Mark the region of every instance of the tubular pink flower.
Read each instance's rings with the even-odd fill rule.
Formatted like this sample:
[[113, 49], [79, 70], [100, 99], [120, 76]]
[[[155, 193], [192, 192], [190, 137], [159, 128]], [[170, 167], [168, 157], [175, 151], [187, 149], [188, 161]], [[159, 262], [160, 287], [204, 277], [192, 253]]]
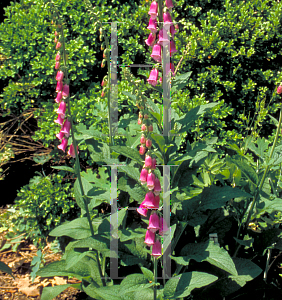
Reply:
[[161, 46], [159, 44], [155, 44], [153, 47], [151, 56], [155, 61], [160, 62], [161, 62]]
[[60, 149], [65, 152], [66, 146], [67, 148], [68, 141], [65, 137], [62, 141], [62, 142], [59, 146], [58, 144], [58, 149]]
[[170, 56], [173, 56], [171, 55], [177, 52], [177, 51], [174, 40], [171, 40], [170, 43]]
[[159, 234], [162, 235], [163, 235], [163, 233], [169, 230], [169, 229], [165, 220], [163, 217], [160, 217], [160, 229]]
[[62, 43], [58, 42], [56, 44], [56, 49], [57, 51], [60, 47], [61, 49], [61, 44]]
[[152, 33], [156, 33], [158, 31], [157, 26], [157, 21], [151, 18], [150, 17], [149, 22], [147, 29], [149, 29]]
[[160, 182], [160, 181], [156, 176], [154, 186], [154, 193], [155, 195], [159, 195], [162, 190]]
[[62, 81], [58, 81], [57, 84], [56, 88], [56, 92], [58, 92], [62, 91], [63, 87], [63, 85]]
[[150, 246], [154, 245], [155, 235], [155, 233], [149, 230], [148, 229], [145, 236], [145, 240], [144, 242], [149, 246]]
[[162, 45], [163, 47], [164, 45], [169, 43], [169, 38], [167, 33], [166, 30], [162, 29], [159, 32], [159, 37], [158, 44]]
[[140, 176], [140, 180], [142, 185], [146, 183], [147, 182], [148, 170], [144, 168], [141, 170]]
[[168, 9], [170, 9], [174, 7], [172, 0], [166, 0], [165, 3], [166, 1], [166, 5]]
[[146, 139], [144, 135], [142, 135], [140, 139], [140, 143], [142, 144], [146, 144]]
[[156, 19], [156, 18], [158, 14], [158, 3], [155, 1], [154, 0], [151, 4], [150, 9], [148, 13], [151, 17], [152, 19]]
[[154, 86], [156, 86], [158, 78], [158, 70], [156, 69], [152, 69], [150, 73], [149, 78], [147, 80], [149, 83], [150, 84]]
[[149, 39], [145, 40], [145, 42], [148, 46], [152, 46], [155, 41], [156, 37], [156, 34], [150, 33], [148, 38]]
[[64, 76], [64, 73], [62, 71], [58, 71], [56, 76], [56, 80], [58, 81], [62, 81]]
[[69, 95], [69, 85], [65, 84], [63, 87], [62, 95], [63, 99], [66, 99]]
[[151, 255], [157, 258], [162, 255], [162, 246], [159, 240], [157, 239], [154, 244], [152, 248], [152, 252]]
[[142, 145], [141, 144], [139, 151], [140, 155], [144, 155], [146, 151], [146, 147]]
[[172, 72], [172, 76], [174, 76], [175, 75], [174, 70], [174, 66], [171, 62], [170, 64], [167, 64], [166, 67], [166, 76], [168, 76], [170, 71]]
[[150, 216], [149, 221], [149, 226], [146, 228], [152, 231], [153, 232], [155, 232], [160, 229], [160, 223], [158, 215], [156, 213], [152, 213]]
[[57, 135], [56, 133], [56, 137], [60, 140], [62, 140], [64, 137], [64, 133], [60, 131]]
[[282, 92], [282, 86], [280, 84], [277, 89], [277, 94], [281, 94]]
[[154, 173], [149, 173], [147, 177], [147, 186], [149, 190], [152, 190], [154, 187], [155, 181], [155, 177]]
[[172, 25], [170, 27], [170, 32], [173, 37], [176, 31], [175, 27], [176, 26]]
[[173, 24], [171, 16], [169, 12], [165, 12], [167, 13], [163, 13], [163, 17], [164, 27], [166, 30], [169, 30], [170, 26]]
[[56, 61], [55, 65], [55, 69], [59, 69], [60, 65], [60, 62], [58, 61]]
[[59, 113], [57, 120], [56, 120], [53, 122], [60, 124], [58, 125], [63, 125], [64, 120]]
[[147, 213], [148, 209], [146, 208], [141, 204], [139, 208], [138, 207], [137, 212], [145, 217], [147, 216]]
[[56, 55], [55, 61], [56, 59], [56, 61], [60, 61], [61, 55], [60, 57], [60, 53], [59, 51]]
[[62, 101], [60, 104], [59, 109], [58, 107], [57, 112], [61, 117], [63, 119], [64, 119], [66, 110], [66, 103]]
[[71, 124], [69, 120], [67, 119], [66, 119], [61, 129], [61, 132], [63, 132], [67, 138], [68, 137], [70, 136], [70, 130]]
[[151, 169], [154, 170], [156, 169], [156, 158], [152, 158], [152, 164]]
[[159, 195], [155, 195], [154, 200], [154, 208], [157, 209], [159, 208], [160, 196]]
[[62, 98], [62, 92], [58, 92], [56, 99], [55, 97], [55, 102], [58, 103], [60, 103]]
[[[75, 158], [75, 153], [73, 144], [71, 144], [69, 150], [68, 149], [68, 154], [74, 158]], [[77, 145], [77, 152], [79, 155], [78, 147]]]
[[145, 158], [145, 167], [150, 168], [152, 164], [152, 159], [148, 154]]
[[143, 207], [148, 209], [155, 208], [154, 202], [155, 198], [155, 197], [152, 191], [151, 191], [147, 193], [146, 194], [144, 201], [141, 203], [143, 206]]
[[147, 148], [151, 148], [152, 144], [152, 141], [149, 139], [147, 139], [146, 142], [146, 146]]

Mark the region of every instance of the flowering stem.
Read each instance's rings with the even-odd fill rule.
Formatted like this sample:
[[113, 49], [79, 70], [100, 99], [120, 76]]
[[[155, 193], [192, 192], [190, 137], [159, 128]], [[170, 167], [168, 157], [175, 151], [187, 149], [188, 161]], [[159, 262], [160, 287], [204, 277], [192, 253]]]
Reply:
[[[254, 206], [256, 202], [259, 198], [260, 193], [262, 188], [263, 187], [266, 176], [270, 168], [270, 165], [268, 164], [265, 169], [259, 186], [254, 196], [248, 213], [247, 220], [246, 219], [244, 230], [246, 230], [250, 220], [253, 210]], [[269, 157], [269, 159], [270, 161], [274, 152], [275, 147], [277, 143], [280, 131], [282, 119], [282, 109], [280, 109], [279, 121], [278, 124], [276, 132], [276, 134], [272, 147]], [[236, 257], [238, 251], [241, 245], [239, 244], [234, 254], [234, 257]]]
[[157, 285], [156, 287], [157, 281], [157, 258], [154, 257], [154, 284], [155, 282], [154, 289], [154, 300], [158, 299], [157, 298]]
[[[70, 119], [72, 140], [74, 148], [76, 160], [75, 165], [75, 172], [77, 176], [81, 193], [83, 200], [86, 213], [88, 221], [90, 227], [91, 235], [94, 239], [94, 233], [93, 224], [92, 224], [90, 215], [87, 201], [87, 197], [84, 192], [81, 176], [80, 171], [80, 166], [77, 148], [77, 142], [74, 135], [74, 128], [70, 105], [69, 96], [66, 99], [67, 106], [68, 110], [68, 114]], [[64, 33], [62, 24], [60, 24], [60, 29], [62, 37], [63, 62], [64, 64], [64, 72], [67, 82], [68, 82], [67, 61], [65, 48], [65, 44]], [[98, 255], [98, 251], [96, 249], [96, 258], [100, 276], [104, 287], [105, 285], [106, 287], [105, 279], [103, 278], [99, 259]]]

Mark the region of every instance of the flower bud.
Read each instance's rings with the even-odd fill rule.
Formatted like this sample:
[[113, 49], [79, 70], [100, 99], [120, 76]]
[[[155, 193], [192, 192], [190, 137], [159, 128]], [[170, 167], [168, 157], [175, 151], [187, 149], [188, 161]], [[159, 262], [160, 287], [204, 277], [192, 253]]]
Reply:
[[59, 69], [60, 65], [60, 62], [58, 61], [56, 61], [55, 65], [55, 69]]
[[153, 125], [149, 125], [148, 127], [148, 131], [151, 132], [153, 131]]
[[55, 59], [56, 61], [60, 61], [61, 55], [60, 57], [60, 52], [58, 52]]
[[150, 168], [152, 164], [152, 160], [151, 156], [147, 155], [145, 158], [145, 167]]
[[151, 148], [152, 144], [152, 141], [149, 139], [147, 139], [146, 142], [146, 146], [147, 148]]
[[146, 144], [146, 139], [144, 135], [142, 135], [140, 139], [140, 143], [142, 144]]
[[277, 89], [277, 94], [281, 94], [282, 92], [282, 86], [280, 84]]
[[148, 114], [145, 114], [144, 117], [144, 119], [148, 119]]
[[140, 119], [138, 119], [138, 125], [141, 125], [142, 124], [142, 120]]
[[142, 145], [141, 144], [139, 151], [140, 155], [144, 155], [146, 151], [146, 147]]
[[146, 131], [147, 129], [146, 125], [144, 124], [142, 124], [141, 129], [141, 131]]
[[59, 42], [57, 42], [56, 46], [56, 50], [59, 50], [57, 49], [61, 48], [61, 43]]
[[62, 81], [64, 76], [64, 73], [62, 71], [58, 71], [56, 76], [56, 80], [58, 81]]

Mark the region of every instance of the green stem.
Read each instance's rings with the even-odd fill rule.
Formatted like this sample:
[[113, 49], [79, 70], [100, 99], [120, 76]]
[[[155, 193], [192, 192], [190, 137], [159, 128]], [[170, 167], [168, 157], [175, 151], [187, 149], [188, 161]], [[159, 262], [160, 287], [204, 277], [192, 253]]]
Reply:
[[157, 285], [157, 260], [154, 256], [154, 284], [155, 282], [154, 289], [154, 300], [158, 299], [157, 298], [157, 288], [156, 283]]
[[[260, 184], [256, 191], [255, 195], [253, 198], [250, 209], [249, 210], [246, 222], [245, 221], [244, 232], [245, 232], [247, 228], [250, 221], [250, 219], [252, 215], [253, 209], [257, 200], [259, 199], [259, 196], [264, 183], [265, 179], [270, 167], [269, 164], [268, 164], [264, 171]], [[275, 148], [277, 143], [280, 132], [282, 117], [282, 109], [280, 109], [279, 121], [278, 124], [274, 141], [272, 147], [269, 157], [269, 160], [271, 160]], [[234, 257], [236, 257], [238, 251], [241, 245], [238, 245], [238, 246], [234, 254]]]
[[[69, 96], [66, 98], [66, 102], [68, 109], [68, 114], [70, 119], [71, 127], [71, 132], [72, 140], [74, 148], [76, 160], [75, 165], [75, 172], [77, 176], [81, 193], [83, 200], [86, 213], [88, 221], [90, 227], [91, 235], [94, 239], [94, 233], [93, 224], [92, 224], [86, 196], [84, 191], [80, 172], [80, 166], [77, 148], [77, 143], [74, 134], [74, 126], [71, 111]], [[68, 82], [67, 62], [66, 55], [64, 33], [63, 29], [63, 25], [60, 24], [60, 27], [62, 38], [63, 62], [65, 71], [64, 73], [67, 81]], [[107, 286], [106, 285], [104, 278], [103, 279], [98, 253], [96, 250], [96, 255], [99, 272], [103, 285], [103, 286]]]

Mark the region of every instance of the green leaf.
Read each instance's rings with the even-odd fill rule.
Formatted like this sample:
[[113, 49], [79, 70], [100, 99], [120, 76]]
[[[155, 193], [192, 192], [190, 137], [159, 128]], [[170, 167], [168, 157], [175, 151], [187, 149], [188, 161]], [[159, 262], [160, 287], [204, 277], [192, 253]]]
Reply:
[[164, 153], [165, 143], [165, 138], [161, 135], [152, 133], [151, 136], [152, 140], [155, 141], [156, 144], [158, 145], [161, 152]]
[[[78, 206], [84, 210], [85, 210], [85, 207], [83, 197], [81, 190], [81, 188], [79, 183], [79, 179], [77, 178], [75, 182], [74, 187], [75, 198]], [[82, 185], [84, 193], [86, 200], [87, 205], [89, 204], [89, 200], [87, 196], [86, 198], [87, 193], [92, 189], [93, 185], [88, 182], [85, 178], [81, 177]]]
[[210, 284], [218, 279], [216, 276], [206, 273], [202, 272], [198, 272], [194, 271], [195, 272], [187, 272], [179, 275], [168, 280], [164, 287], [164, 298], [167, 299], [174, 299], [189, 296], [192, 290], [196, 288], [200, 288], [204, 286], [206, 286]]
[[69, 287], [73, 287], [77, 288], [77, 285], [75, 284], [66, 284], [64, 285], [60, 285], [49, 287], [44, 287], [43, 290], [42, 294], [40, 299], [43, 300], [52, 300], [66, 289]]
[[148, 281], [154, 281], [154, 275], [152, 271], [144, 267], [141, 267], [141, 270], [143, 274]]
[[72, 173], [75, 173], [74, 169], [70, 167], [66, 166], [51, 166], [51, 168], [65, 171], [68, 171]]
[[205, 211], [208, 209], [214, 209], [219, 208], [225, 205], [227, 201], [228, 201], [234, 198], [243, 197], [249, 198], [253, 196], [243, 191], [238, 188], [233, 188], [229, 186], [223, 186], [221, 187], [213, 185], [212, 186], [203, 188], [203, 191], [200, 196], [201, 198], [201, 203], [199, 207], [200, 211]]
[[115, 152], [123, 155], [134, 160], [141, 165], [143, 165], [143, 162], [138, 151], [127, 146], [111, 146], [110, 149]]
[[10, 275], [14, 278], [13, 274], [12, 273], [12, 269], [4, 263], [0, 261], [0, 270], [4, 272], [9, 274]]
[[142, 228], [136, 228], [135, 230], [129, 229], [127, 229], [121, 230], [122, 236], [121, 234], [120, 241], [123, 242], [133, 239], [137, 238], [144, 237], [146, 233], [146, 229]]
[[137, 185], [135, 179], [134, 181], [130, 178], [121, 177], [118, 181], [118, 188], [123, 191], [128, 192], [132, 199], [133, 199], [139, 203], [141, 203], [144, 199], [146, 193], [143, 187], [138, 184]]
[[247, 160], [242, 161], [242, 158], [237, 156], [235, 156], [230, 159], [241, 171], [248, 179], [248, 180], [256, 186], [258, 185], [259, 180], [258, 176], [256, 172], [249, 164]]
[[189, 72], [176, 76], [172, 82], [171, 93], [173, 93], [180, 90], [188, 84], [188, 81], [192, 73], [193, 72]]
[[263, 138], [258, 138], [257, 142], [257, 146], [256, 147], [254, 143], [250, 143], [249, 145], [249, 149], [255, 153], [258, 156], [263, 159], [265, 156], [266, 155], [265, 152], [268, 148], [268, 142]]
[[221, 248], [217, 245], [215, 245], [213, 241], [208, 241], [210, 242], [193, 244], [188, 244], [184, 246], [180, 253], [183, 257], [183, 262], [188, 265], [190, 259], [194, 259], [198, 262], [206, 261], [215, 266], [233, 275], [238, 275], [235, 265], [232, 259], [228, 253], [225, 249]]

